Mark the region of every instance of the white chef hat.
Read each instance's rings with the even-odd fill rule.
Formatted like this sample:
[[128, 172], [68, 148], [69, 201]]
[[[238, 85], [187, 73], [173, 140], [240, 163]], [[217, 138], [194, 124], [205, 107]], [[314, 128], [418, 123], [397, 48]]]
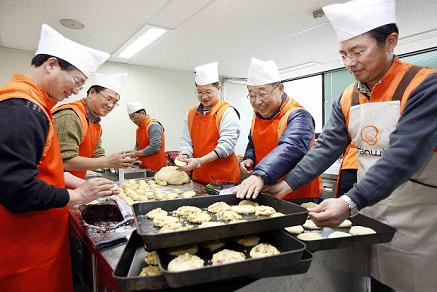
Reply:
[[198, 85], [205, 85], [214, 83], [219, 82], [218, 67], [218, 62], [215, 62], [203, 65], [202, 65], [195, 67], [195, 83]]
[[355, 0], [340, 4], [334, 4], [323, 7], [323, 11], [331, 23], [336, 32], [338, 41], [341, 42], [352, 38], [384, 25], [392, 23], [396, 23], [395, 6], [395, 0]]
[[60, 58], [68, 62], [77, 68], [85, 75], [89, 78], [89, 75], [97, 70], [99, 66], [103, 64], [110, 56], [108, 53], [84, 46], [68, 39], [46, 24], [43, 24], [41, 30], [41, 34], [37, 50], [35, 55], [41, 54], [45, 54]]
[[263, 61], [255, 58], [251, 58], [251, 61], [248, 73], [248, 80], [247, 85], [256, 86], [264, 85], [273, 83], [281, 81], [281, 79], [279, 75], [279, 71], [276, 64], [273, 60]]
[[95, 73], [94, 75], [93, 73], [94, 79], [94, 81], [90, 84], [94, 85], [98, 85], [106, 88], [111, 90], [120, 95], [122, 91], [123, 87], [126, 82], [128, 77], [128, 73], [112, 74], [103, 74]]
[[140, 102], [130, 102], [132, 103], [127, 103], [127, 111], [129, 115], [142, 109], [144, 109], [144, 108]]

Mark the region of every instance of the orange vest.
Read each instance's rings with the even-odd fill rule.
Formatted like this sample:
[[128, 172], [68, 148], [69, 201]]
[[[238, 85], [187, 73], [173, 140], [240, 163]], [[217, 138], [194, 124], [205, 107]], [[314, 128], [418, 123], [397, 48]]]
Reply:
[[[66, 109], [70, 109], [74, 111], [78, 116], [80, 120], [82, 127], [82, 140], [79, 146], [79, 151], [78, 155], [83, 157], [92, 158], [98, 142], [101, 136], [102, 132], [101, 125], [91, 123], [87, 120], [86, 115], [87, 110], [86, 107], [85, 98], [75, 102], [64, 104], [54, 109], [53, 113]], [[68, 171], [74, 175], [83, 179], [86, 175], [86, 171], [70, 170]]]
[[[72, 291], [72, 283], [68, 235], [68, 212], [67, 207], [57, 208], [41, 211], [34, 211], [18, 214], [14, 214], [0, 204], [0, 229], [2, 233], [0, 241], [0, 291]], [[57, 136], [55, 132], [52, 117], [50, 110], [57, 102], [50, 98], [39, 85], [21, 74], [15, 74], [5, 87], [0, 89], [0, 101], [19, 98], [28, 100], [37, 105], [45, 112], [49, 122], [49, 130], [41, 160], [38, 164], [38, 173], [35, 177], [48, 184], [58, 187], [64, 187], [64, 177], [63, 166]]]
[[[383, 102], [399, 100], [400, 102], [400, 113], [402, 114], [408, 100], [412, 93], [429, 75], [437, 72], [436, 70], [428, 68], [423, 68], [400, 61], [398, 57], [394, 57], [393, 63], [384, 77], [385, 81], [376, 84], [373, 88], [369, 102], [367, 97], [355, 89], [355, 83], [351, 84], [343, 93], [341, 98], [340, 103], [345, 119], [347, 128], [349, 128], [349, 115], [350, 107], [356, 105], [371, 102]], [[437, 146], [433, 151], [437, 153]]]
[[[287, 96], [286, 100], [281, 107], [279, 113], [272, 119], [268, 120], [262, 119], [255, 115], [252, 121], [251, 132], [251, 136], [255, 151], [255, 164], [257, 164], [276, 147], [280, 138], [286, 129], [289, 115], [294, 111], [303, 108], [297, 101]], [[292, 192], [286, 195], [283, 199], [287, 199], [307, 197], [319, 197], [321, 190], [321, 181], [320, 177], [317, 177], [307, 185], [303, 186]], [[314, 143], [313, 139], [312, 143]]]
[[160, 147], [159, 151], [152, 155], [148, 156], [137, 157], [142, 161], [141, 168], [145, 168], [150, 169], [154, 171], [158, 171], [167, 164], [167, 161], [165, 153], [165, 140], [164, 129], [162, 125], [155, 119], [151, 117], [147, 116], [142, 122], [140, 126], [136, 129], [136, 138], [137, 146], [139, 150], [143, 149], [150, 145], [150, 139], [148, 135], [149, 129], [153, 122], [158, 122], [162, 129], [161, 147]]
[[[198, 112], [196, 106], [189, 111], [188, 118], [188, 129], [190, 134], [193, 147], [193, 157], [201, 157], [209, 153], [215, 149], [220, 136], [219, 134], [220, 122], [226, 109], [230, 108], [230, 104], [220, 100], [212, 107], [211, 111], [203, 115]], [[227, 157], [220, 158], [216, 160], [203, 165], [199, 168], [193, 170], [193, 180], [197, 181], [204, 184], [216, 182], [227, 182], [238, 183], [240, 180], [240, 172], [237, 158], [234, 152]]]

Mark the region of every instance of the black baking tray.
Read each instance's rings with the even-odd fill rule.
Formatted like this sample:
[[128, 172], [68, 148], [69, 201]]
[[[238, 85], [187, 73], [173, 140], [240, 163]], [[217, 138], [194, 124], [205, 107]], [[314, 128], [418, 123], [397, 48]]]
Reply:
[[161, 208], [167, 211], [174, 211], [179, 207], [188, 205], [202, 208], [206, 208], [210, 205], [216, 202], [223, 201], [231, 205], [237, 205], [241, 200], [232, 195], [220, 195], [218, 196], [207, 196], [167, 201], [146, 202], [133, 205], [133, 211], [137, 227], [137, 232], [142, 238], [148, 250], [164, 248], [198, 242], [218, 239], [235, 236], [249, 234], [278, 229], [293, 225], [303, 224], [307, 217], [307, 211], [301, 207], [289, 202], [264, 195], [258, 196], [256, 200], [259, 205], [267, 205], [273, 207], [276, 211], [284, 214], [284, 216], [273, 217], [263, 216], [242, 216], [249, 221], [234, 223], [227, 223], [223, 225], [211, 227], [201, 228], [194, 227], [193, 229], [168, 233], [159, 233], [159, 229], [153, 226], [153, 222], [144, 215], [155, 208]]
[[[361, 214], [359, 214], [349, 219], [355, 227], [358, 225], [371, 228], [377, 233], [373, 234], [336, 238], [326, 238], [319, 240], [303, 241], [309, 250], [313, 252], [321, 250], [334, 249], [357, 246], [363, 246], [387, 242], [391, 241], [397, 229]], [[318, 231], [309, 231], [312, 232], [316, 232], [321, 233], [323, 237], [327, 237], [331, 232], [338, 231], [348, 232], [350, 228], [331, 228], [325, 227]], [[323, 200], [319, 198], [302, 198], [298, 199], [293, 199], [289, 201], [299, 204], [307, 202], [312, 202], [319, 203]]]
[[140, 277], [139, 275], [141, 271], [146, 265], [144, 260], [147, 253], [144, 248], [144, 244], [141, 238], [134, 229], [113, 273], [113, 276], [117, 281], [123, 291], [155, 290], [160, 289], [164, 289], [169, 287], [163, 275], [158, 276]]
[[276, 247], [281, 253], [273, 256], [258, 258], [251, 258], [249, 254], [251, 247], [244, 247], [236, 243], [233, 238], [226, 239], [226, 244], [224, 248], [228, 248], [234, 250], [242, 252], [246, 255], [246, 260], [227, 264], [213, 266], [210, 263], [213, 253], [200, 251], [196, 254], [205, 260], [205, 266], [201, 268], [180, 272], [171, 272], [167, 270], [168, 264], [174, 257], [169, 255], [165, 249], [158, 250], [159, 266], [163, 272], [169, 286], [175, 288], [198, 284], [207, 282], [240, 277], [249, 277], [254, 279], [258, 278], [295, 273], [303, 273], [308, 269], [311, 259], [307, 259], [306, 266], [306, 270], [301, 267], [294, 269], [285, 269], [300, 263], [306, 245], [282, 230], [276, 230], [256, 234], [261, 238], [260, 243], [269, 243]]

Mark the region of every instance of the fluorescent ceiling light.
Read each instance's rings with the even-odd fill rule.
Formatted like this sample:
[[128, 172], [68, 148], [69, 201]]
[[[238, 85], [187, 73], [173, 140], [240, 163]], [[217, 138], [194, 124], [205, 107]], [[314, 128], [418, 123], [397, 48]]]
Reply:
[[146, 25], [116, 53], [116, 56], [123, 59], [129, 59], [150, 44], [156, 40], [169, 30], [168, 29], [147, 25]]

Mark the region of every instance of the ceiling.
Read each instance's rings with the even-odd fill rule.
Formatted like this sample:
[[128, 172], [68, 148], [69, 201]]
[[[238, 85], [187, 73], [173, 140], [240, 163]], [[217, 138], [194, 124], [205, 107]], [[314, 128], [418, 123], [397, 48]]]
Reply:
[[[46, 23], [73, 40], [88, 46], [103, 50], [113, 54], [146, 24], [154, 25], [167, 28], [171, 30], [160, 39], [142, 51], [126, 63], [132, 64], [180, 70], [193, 71], [195, 66], [219, 60], [219, 71], [222, 76], [245, 78], [251, 57], [275, 60], [280, 69], [289, 68], [298, 69], [283, 75], [291, 77], [340, 67], [337, 57], [337, 47], [335, 34], [325, 17], [313, 18], [312, 12], [327, 4], [340, 2], [335, 0], [186, 0], [42, 0], [0, 0], [0, 46], [10, 48], [36, 51], [41, 24]], [[403, 53], [437, 45], [437, 20], [434, 0], [397, 0], [398, 23], [402, 38], [397, 53]], [[64, 18], [76, 19], [85, 25], [84, 29], [76, 30], [63, 27], [58, 21]], [[305, 67], [313, 62], [313, 67]]]

